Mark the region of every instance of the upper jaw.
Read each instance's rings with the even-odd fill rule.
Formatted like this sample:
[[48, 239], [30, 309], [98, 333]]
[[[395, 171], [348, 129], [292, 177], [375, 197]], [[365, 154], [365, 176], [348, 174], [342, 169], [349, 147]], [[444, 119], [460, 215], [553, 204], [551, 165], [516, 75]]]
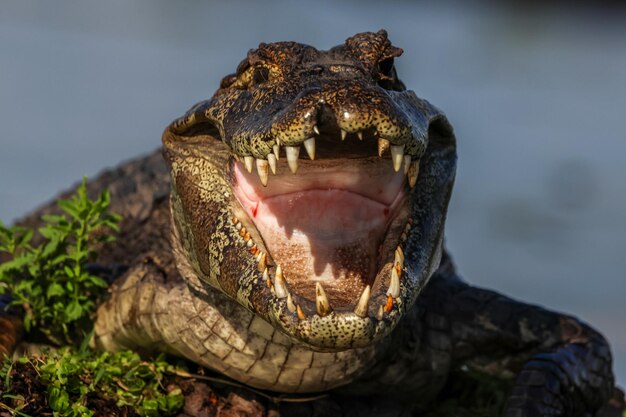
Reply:
[[[416, 107], [422, 104], [412, 91], [388, 91], [360, 80], [332, 80], [320, 86], [304, 87], [294, 96], [281, 95], [280, 91], [270, 91], [250, 93], [236, 93], [231, 97], [217, 97], [206, 111], [206, 117], [220, 127], [221, 137], [235, 154], [252, 165], [259, 161], [268, 160], [270, 170], [272, 166], [272, 154], [276, 155], [278, 147], [285, 147], [285, 152], [296, 160], [301, 150], [313, 159], [320, 153], [312, 143], [325, 136], [335, 138], [377, 136], [382, 150], [394, 146], [394, 154], [402, 153], [417, 161], [427, 147], [427, 136], [422, 115], [413, 113]], [[223, 100], [236, 103], [225, 112], [218, 110], [224, 105]], [[264, 106], [269, 95], [273, 101], [272, 106]]]

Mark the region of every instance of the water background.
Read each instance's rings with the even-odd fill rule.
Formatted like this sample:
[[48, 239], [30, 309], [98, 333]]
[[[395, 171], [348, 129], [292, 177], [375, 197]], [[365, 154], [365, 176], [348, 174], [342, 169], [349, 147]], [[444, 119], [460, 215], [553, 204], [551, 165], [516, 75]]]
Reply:
[[459, 159], [457, 180], [447, 226], [447, 243], [465, 279], [477, 285], [493, 288], [515, 297], [579, 315], [603, 331], [613, 344], [618, 380], [626, 384], [626, 52], [626, 14], [615, 8], [595, 6], [521, 7], [509, 3], [445, 3], [350, 1], [342, 3], [266, 1], [262, 2], [140, 1], [39, 1], [18, 0], [0, 2], [0, 217], [6, 224], [81, 178], [158, 147], [162, 128], [196, 102], [210, 97], [222, 76], [233, 71], [248, 50], [263, 41], [295, 40], [327, 49], [359, 31], [387, 29], [394, 44], [405, 49], [405, 55], [396, 61], [401, 79], [420, 96], [444, 109], [457, 132]]

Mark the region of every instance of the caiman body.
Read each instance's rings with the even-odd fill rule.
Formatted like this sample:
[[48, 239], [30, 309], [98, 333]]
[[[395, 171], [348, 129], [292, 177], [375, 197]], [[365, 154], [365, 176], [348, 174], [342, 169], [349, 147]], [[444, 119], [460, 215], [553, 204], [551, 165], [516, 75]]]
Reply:
[[403, 52], [390, 44], [385, 32], [359, 34], [327, 52], [294, 42], [263, 44], [251, 51], [233, 75], [226, 76], [212, 99], [198, 104], [164, 131], [162, 156], [157, 154], [107, 173], [89, 185], [90, 189], [107, 188], [112, 192], [112, 208], [126, 218], [117, 243], [100, 254], [101, 269], [118, 276], [106, 301], [98, 310], [94, 343], [104, 349], [131, 348], [146, 351], [166, 351], [183, 356], [252, 387], [283, 393], [313, 393], [337, 390], [345, 394], [391, 399], [403, 409], [428, 407], [454, 370], [472, 369], [515, 382], [505, 411], [509, 416], [589, 415], [606, 403], [613, 391], [610, 351], [603, 336], [575, 318], [517, 302], [491, 291], [474, 288], [461, 281], [443, 247], [444, 222], [454, 177], [456, 157], [454, 133], [443, 112], [410, 92], [398, 78], [392, 62]]

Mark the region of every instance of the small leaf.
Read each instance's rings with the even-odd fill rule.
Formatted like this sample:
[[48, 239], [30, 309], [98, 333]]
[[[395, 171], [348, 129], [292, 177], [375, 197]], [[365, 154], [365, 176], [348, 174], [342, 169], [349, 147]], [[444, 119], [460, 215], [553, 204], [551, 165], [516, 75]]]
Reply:
[[108, 286], [108, 282], [105, 280], [97, 276], [93, 275], [89, 275], [89, 279], [91, 283], [98, 287], [105, 288], [109, 287]]
[[61, 215], [55, 215], [45, 214], [41, 216], [42, 220], [47, 223], [58, 223], [66, 221], [66, 217]]
[[70, 405], [68, 392], [59, 388], [51, 388], [49, 395], [49, 404], [52, 409], [57, 412], [63, 412], [68, 409]]
[[65, 317], [66, 321], [70, 322], [76, 320], [82, 316], [83, 310], [81, 306], [81, 305], [74, 301], [71, 302], [66, 306], [65, 311]]
[[66, 266], [68, 265], [64, 266], [64, 271], [67, 276], [67, 277], [71, 278], [75, 277], [74, 271], [68, 266]]
[[53, 238], [49, 243], [45, 245], [43, 250], [40, 255], [42, 258], [46, 258], [50, 256], [57, 251], [60, 245], [61, 241], [57, 238]]
[[81, 218], [81, 212], [80, 210], [74, 202], [70, 200], [59, 200], [58, 202], [58, 206], [65, 212], [71, 216], [72, 218], [77, 219]]
[[49, 240], [57, 239], [61, 239], [60, 238], [62, 234], [60, 231], [55, 228], [51, 227], [50, 225], [46, 225], [46, 226], [39, 228], [39, 233], [45, 238]]
[[55, 296], [59, 296], [64, 294], [65, 293], [65, 289], [60, 284], [56, 283], [51, 283], [53, 284], [50, 284], [46, 292], [46, 297], [49, 299]]

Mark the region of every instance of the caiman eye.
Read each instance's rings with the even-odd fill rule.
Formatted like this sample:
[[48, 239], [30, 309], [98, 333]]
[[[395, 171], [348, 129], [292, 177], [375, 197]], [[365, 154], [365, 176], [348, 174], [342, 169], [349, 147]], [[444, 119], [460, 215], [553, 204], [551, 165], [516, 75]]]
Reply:
[[269, 75], [270, 73], [268, 68], [267, 67], [257, 66], [253, 71], [252, 77], [252, 81], [253, 85], [256, 85], [269, 81]]

